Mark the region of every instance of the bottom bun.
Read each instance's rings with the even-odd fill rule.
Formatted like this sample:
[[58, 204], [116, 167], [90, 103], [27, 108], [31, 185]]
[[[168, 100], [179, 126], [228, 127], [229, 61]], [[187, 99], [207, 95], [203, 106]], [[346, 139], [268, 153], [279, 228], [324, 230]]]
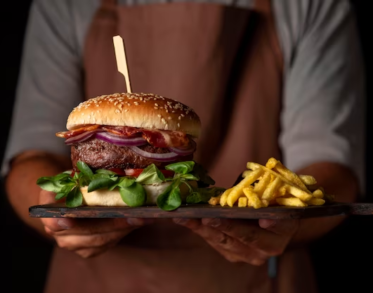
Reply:
[[[80, 189], [83, 195], [83, 205], [92, 206], [128, 206], [122, 199], [118, 189], [111, 191], [105, 189], [88, 192], [88, 187], [81, 187]], [[147, 195], [147, 199], [145, 205], [155, 205], [158, 197], [172, 182], [165, 182], [160, 184], [143, 185]], [[180, 184], [180, 190], [182, 201], [185, 201], [186, 196], [189, 194], [189, 188], [184, 184]], [[187, 182], [192, 186], [197, 186], [195, 181]]]

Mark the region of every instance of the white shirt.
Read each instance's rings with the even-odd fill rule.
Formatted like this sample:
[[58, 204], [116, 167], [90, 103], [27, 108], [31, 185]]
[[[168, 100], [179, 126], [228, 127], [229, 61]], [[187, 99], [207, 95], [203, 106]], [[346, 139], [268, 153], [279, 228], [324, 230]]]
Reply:
[[[323, 161], [336, 162], [351, 167], [360, 179], [362, 190], [364, 186], [364, 76], [359, 41], [352, 7], [347, 0], [271, 0], [278, 34], [284, 58], [283, 107], [281, 117], [281, 134], [279, 138], [285, 165], [295, 171], [313, 163]], [[83, 100], [83, 50], [85, 38], [94, 13], [100, 5], [100, 0], [36, 0], [32, 4], [26, 36], [21, 71], [19, 80], [11, 130], [1, 174], [6, 175], [9, 169], [9, 163], [12, 158], [26, 150], [35, 149], [55, 153], [68, 155], [70, 151], [59, 138], [55, 137], [55, 133], [66, 129], [66, 120], [71, 110]], [[225, 5], [235, 5], [249, 9], [253, 6], [253, 0], [210, 0]], [[122, 0], [118, 3], [125, 5], [143, 5], [156, 2], [173, 2], [158, 0]], [[200, 0], [194, 2], [205, 2]]]

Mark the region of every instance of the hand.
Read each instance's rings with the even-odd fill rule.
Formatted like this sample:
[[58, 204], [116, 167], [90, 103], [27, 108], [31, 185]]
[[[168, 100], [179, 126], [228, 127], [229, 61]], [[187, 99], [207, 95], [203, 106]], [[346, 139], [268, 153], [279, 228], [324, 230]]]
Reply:
[[201, 220], [193, 219], [174, 219], [175, 223], [182, 225], [190, 229], [203, 238], [210, 245], [230, 262], [244, 262], [253, 265], [261, 265], [265, 263], [267, 259], [273, 256], [277, 256], [282, 254], [293, 236], [297, 232], [299, 225], [299, 220], [275, 220], [261, 219], [259, 222], [250, 220], [240, 220], [224, 219], [206, 218]]
[[[95, 256], [104, 252], [111, 247], [115, 246], [121, 239], [135, 229], [147, 224], [152, 223], [150, 219], [129, 218], [127, 219], [120, 218], [108, 219], [82, 219], [60, 218], [41, 218], [46, 233], [54, 238], [60, 248], [64, 248], [68, 250], [73, 251], [82, 257], [87, 258]], [[54, 203], [54, 193], [42, 190], [40, 194], [40, 204]]]

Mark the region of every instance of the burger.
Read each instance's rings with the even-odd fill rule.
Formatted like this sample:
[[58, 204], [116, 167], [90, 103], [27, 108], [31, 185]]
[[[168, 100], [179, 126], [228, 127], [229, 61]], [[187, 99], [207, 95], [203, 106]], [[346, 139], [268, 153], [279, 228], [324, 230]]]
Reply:
[[154, 94], [134, 93], [119, 93], [93, 98], [79, 104], [70, 114], [67, 121], [67, 131], [59, 132], [55, 136], [65, 139], [65, 144], [71, 147], [72, 169], [52, 177], [43, 177], [38, 179], [37, 184], [42, 188], [56, 193], [56, 199], [60, 200], [65, 198], [67, 207], [75, 207], [83, 205], [96, 206], [129, 206], [133, 207], [156, 204], [164, 210], [173, 210], [180, 206], [182, 202], [191, 203], [205, 202], [221, 190], [207, 187], [215, 183], [201, 166], [192, 160], [196, 147], [195, 139], [199, 137], [202, 124], [197, 114], [189, 107], [177, 101]]

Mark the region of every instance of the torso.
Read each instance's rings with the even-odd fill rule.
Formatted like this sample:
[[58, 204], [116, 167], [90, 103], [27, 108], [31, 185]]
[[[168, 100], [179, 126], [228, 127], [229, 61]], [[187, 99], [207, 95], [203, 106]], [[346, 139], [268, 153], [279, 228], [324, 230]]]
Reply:
[[[124, 78], [117, 72], [111, 36], [119, 34], [125, 39], [133, 91], [152, 92], [181, 101], [194, 109], [202, 119], [202, 138], [195, 159], [207, 168], [219, 186], [229, 187], [245, 167], [247, 160], [263, 163], [271, 156], [280, 158], [278, 142], [282, 73], [282, 59], [274, 29], [269, 0], [258, 0], [257, 8], [253, 11], [214, 4], [179, 3], [128, 7], [116, 6], [115, 1], [106, 0], [94, 19], [87, 37], [85, 46], [86, 98], [125, 90]], [[85, 261], [74, 254], [60, 249], [56, 250], [48, 285], [47, 292], [60, 292], [55, 288], [61, 288], [61, 292], [181, 292], [264, 292], [271, 292], [271, 280], [267, 277], [267, 266], [255, 267], [245, 264], [234, 264], [227, 261], [210, 247], [198, 236], [186, 229], [175, 225], [169, 220], [158, 220], [156, 224], [138, 230], [125, 237], [120, 245], [101, 256]]]

